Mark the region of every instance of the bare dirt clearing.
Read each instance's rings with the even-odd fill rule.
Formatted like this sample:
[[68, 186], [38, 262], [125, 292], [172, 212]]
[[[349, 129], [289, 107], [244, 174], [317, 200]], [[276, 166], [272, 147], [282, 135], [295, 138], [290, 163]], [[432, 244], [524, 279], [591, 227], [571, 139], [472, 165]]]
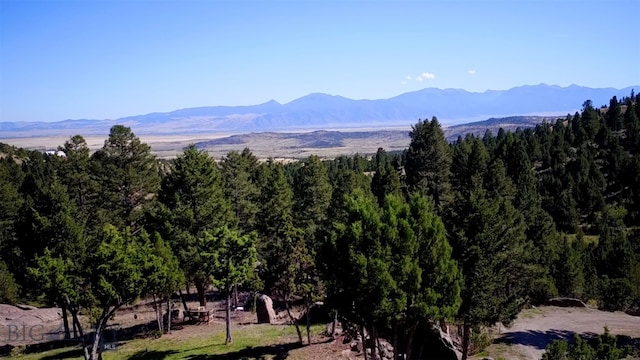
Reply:
[[526, 310], [521, 313], [510, 328], [501, 327], [501, 333], [494, 343], [486, 351], [492, 358], [519, 359], [540, 359], [547, 345], [556, 339], [572, 340], [574, 333], [586, 336], [593, 336], [603, 333], [605, 325], [612, 334], [631, 338], [631, 340], [640, 341], [640, 317], [632, 316], [622, 312], [605, 312], [588, 308], [565, 308], [549, 306], [550, 307], [540, 307]]
[[[627, 341], [640, 342], [640, 318], [620, 312], [605, 312], [587, 308], [567, 308], [548, 306], [524, 310], [510, 328], [495, 328], [496, 340], [479, 358], [490, 356], [496, 359], [540, 359], [547, 345], [556, 339], [572, 340], [574, 332], [588, 337], [603, 334], [605, 325], [612, 334], [620, 336]], [[172, 333], [154, 341], [152, 335], [156, 328], [154, 311], [150, 305], [137, 305], [118, 312], [110, 324], [123, 344], [114, 359], [127, 358], [143, 352], [163, 349], [173, 354], [169, 358], [183, 358], [194, 352], [221, 351], [225, 348], [216, 349], [224, 333], [224, 304], [218, 301], [208, 303], [207, 307], [215, 311], [210, 325], [176, 321]], [[348, 344], [343, 344], [341, 340], [333, 341], [321, 334], [323, 326], [315, 327], [312, 347], [300, 347], [296, 342], [295, 330], [286, 325], [288, 319], [282, 312], [278, 314], [275, 325], [256, 325], [256, 315], [246, 311], [232, 312], [232, 322], [239, 348], [220, 358], [231, 358], [236, 355], [248, 358], [269, 358], [269, 354], [276, 358], [285, 353], [289, 359], [351, 359], [362, 358], [362, 353], [350, 352]], [[0, 309], [0, 324], [7, 328], [14, 325], [12, 338], [7, 332], [0, 334], [1, 340], [0, 344], [9, 343], [15, 346], [39, 343], [62, 338], [59, 309], [22, 310], [4, 304]], [[61, 358], [77, 358], [76, 350]], [[199, 350], [199, 344], [216, 347], [208, 350], [204, 348]], [[33, 334], [28, 333], [30, 327], [37, 329]], [[154, 358], [151, 353], [141, 358]], [[27, 333], [21, 334], [26, 323]], [[44, 352], [34, 358], [50, 353]], [[50, 347], [39, 347], [42, 351]], [[198, 306], [195, 302], [188, 306]]]

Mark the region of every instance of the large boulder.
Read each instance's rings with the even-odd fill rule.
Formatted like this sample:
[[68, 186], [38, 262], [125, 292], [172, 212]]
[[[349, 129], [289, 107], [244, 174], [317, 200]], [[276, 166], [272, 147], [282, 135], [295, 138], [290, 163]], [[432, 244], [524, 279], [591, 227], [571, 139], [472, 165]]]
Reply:
[[273, 303], [272, 299], [268, 296], [263, 294], [257, 298], [256, 307], [257, 321], [259, 324], [266, 323], [273, 324], [276, 318], [276, 314], [273, 307]]
[[462, 358], [462, 354], [452, 339], [447, 328], [444, 332], [441, 327], [436, 324], [429, 324], [426, 328], [422, 328], [419, 334], [414, 338], [413, 357], [417, 358], [426, 359], [451, 360], [459, 360]]

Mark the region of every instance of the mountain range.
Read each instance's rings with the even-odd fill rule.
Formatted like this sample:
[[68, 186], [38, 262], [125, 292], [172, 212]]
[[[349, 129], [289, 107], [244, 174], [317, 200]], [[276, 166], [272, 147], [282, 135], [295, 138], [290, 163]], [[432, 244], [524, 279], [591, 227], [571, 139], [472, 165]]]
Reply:
[[419, 119], [428, 119], [435, 115], [445, 125], [453, 125], [486, 119], [519, 115], [553, 115], [561, 116], [578, 111], [585, 100], [592, 100], [594, 106], [607, 105], [613, 95], [620, 97], [629, 95], [634, 87], [640, 90], [640, 86], [619, 89], [609, 88], [591, 88], [574, 85], [564, 87], [542, 84], [521, 86], [506, 90], [489, 90], [481, 93], [455, 89], [428, 88], [399, 95], [388, 99], [368, 100], [353, 100], [341, 96], [313, 93], [282, 105], [274, 100], [262, 104], [249, 106], [214, 106], [190, 108], [163, 113], [153, 113], [110, 120], [67, 120], [56, 122], [0, 122], [0, 138], [49, 136], [94, 135], [106, 135], [113, 124], [121, 124], [131, 127], [137, 135], [217, 133], [244, 133], [248, 132], [390, 127], [408, 127]]

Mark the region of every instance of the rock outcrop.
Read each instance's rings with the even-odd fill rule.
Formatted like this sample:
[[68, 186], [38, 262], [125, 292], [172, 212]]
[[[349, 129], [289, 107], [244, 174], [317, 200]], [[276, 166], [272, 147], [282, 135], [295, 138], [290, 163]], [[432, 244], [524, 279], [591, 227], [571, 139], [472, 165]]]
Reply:
[[268, 296], [263, 294], [258, 297], [257, 300], [256, 307], [257, 321], [259, 324], [266, 323], [271, 324], [275, 322], [276, 316], [275, 311], [273, 307], [273, 303], [272, 299]]

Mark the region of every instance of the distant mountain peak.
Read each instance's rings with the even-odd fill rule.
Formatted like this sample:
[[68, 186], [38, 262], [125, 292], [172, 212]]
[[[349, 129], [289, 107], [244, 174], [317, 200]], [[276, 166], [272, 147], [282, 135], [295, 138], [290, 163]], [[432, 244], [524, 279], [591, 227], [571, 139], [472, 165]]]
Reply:
[[105, 121], [89, 120], [64, 121], [51, 123], [41, 122], [0, 122], [0, 137], [5, 138], [29, 136], [40, 136], [107, 135], [111, 126], [118, 123], [131, 127], [136, 134], [181, 134], [278, 131], [389, 127], [408, 128], [418, 120], [436, 116], [443, 125], [452, 125], [488, 119], [492, 117], [499, 118], [521, 115], [563, 116], [580, 110], [584, 101], [590, 99], [596, 105], [608, 104], [613, 95], [621, 98], [630, 94], [633, 87], [621, 89], [581, 87], [573, 84], [567, 87], [543, 84], [527, 85], [505, 90], [489, 90], [482, 92], [474, 92], [453, 88], [442, 89], [430, 87], [405, 93], [388, 99], [368, 100], [353, 100], [342, 96], [316, 92], [283, 104], [273, 100], [258, 105], [236, 106], [208, 106], [182, 109], [169, 112], [140, 115]]

